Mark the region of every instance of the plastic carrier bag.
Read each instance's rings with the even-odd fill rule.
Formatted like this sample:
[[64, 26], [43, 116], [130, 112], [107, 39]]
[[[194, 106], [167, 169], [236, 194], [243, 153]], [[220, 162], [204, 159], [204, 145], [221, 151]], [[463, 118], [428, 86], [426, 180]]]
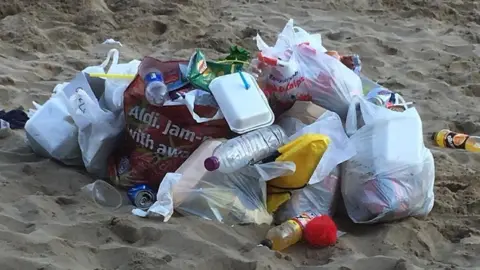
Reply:
[[[289, 137], [289, 140], [293, 140], [307, 134], [325, 134], [330, 140], [328, 146], [310, 178], [308, 185], [301, 189], [292, 191], [290, 200], [281, 206], [275, 213], [275, 223], [279, 224], [288, 219], [297, 216], [303, 212], [307, 211], [317, 215], [323, 214], [334, 215], [336, 208], [336, 203], [340, 194], [340, 164], [351, 158], [355, 155], [355, 149], [349, 138], [345, 133], [342, 123], [338, 115], [330, 111], [326, 111], [312, 124], [303, 126], [296, 133]], [[300, 126], [302, 123], [296, 123]]]
[[288, 108], [296, 100], [310, 100], [314, 103], [328, 110], [335, 112], [344, 120], [352, 97], [356, 95], [362, 95], [362, 84], [359, 76], [335, 58], [326, 54], [324, 49], [314, 37], [301, 28], [293, 26], [293, 20], [289, 20], [286, 26], [280, 34], [274, 47], [270, 47], [257, 35], [257, 46], [260, 51], [258, 59], [265, 66], [264, 83], [263, 90], [270, 99], [275, 111], [279, 112], [278, 106]]
[[131, 78], [127, 77], [113, 78], [105, 78], [105, 90], [104, 94], [101, 99], [101, 103], [103, 102], [106, 108], [110, 111], [116, 114], [121, 113], [123, 109], [123, 95], [125, 91], [129, 85], [133, 80], [138, 71], [138, 68], [141, 62], [138, 60], [133, 60], [127, 63], [118, 63], [119, 55], [119, 50], [113, 49], [109, 51], [107, 60], [108, 62], [108, 58], [113, 57], [112, 62], [106, 74], [111, 75], [131, 75]]
[[82, 89], [78, 89], [76, 93], [71, 96], [68, 101], [68, 110], [74, 122], [78, 129], [78, 142], [82, 155], [83, 162], [87, 171], [98, 177], [108, 177], [108, 158], [117, 143], [119, 135], [124, 127], [122, 118], [109, 111], [102, 109], [96, 99], [92, 98]]
[[[51, 98], [42, 105], [33, 102], [36, 109], [30, 111], [30, 118], [25, 127], [28, 142], [32, 149], [39, 155], [55, 159], [67, 165], [85, 165], [87, 170], [99, 177], [105, 177], [104, 161], [98, 162], [97, 152], [93, 148], [99, 150], [109, 144], [103, 144], [98, 141], [94, 143], [98, 146], [93, 146], [93, 141], [102, 138], [113, 137], [117, 135], [123, 124], [123, 117], [117, 117], [113, 120], [111, 111], [117, 113], [119, 106], [123, 108], [123, 91], [132, 79], [105, 79], [105, 89], [102, 82], [101, 90], [97, 93], [93, 83], [95, 79], [85, 74], [136, 73], [137, 59], [125, 64], [118, 64], [119, 52], [115, 49], [111, 49], [108, 53], [106, 58], [100, 65], [87, 67], [76, 75], [70, 82], [64, 82], [59, 84], [53, 89]], [[96, 122], [102, 121], [108, 118], [109, 122], [95, 124], [103, 136], [93, 134], [91, 141], [85, 132], [92, 132], [87, 125], [81, 124], [84, 129], [79, 136], [78, 119], [83, 117], [76, 108], [77, 104], [73, 104], [69, 101], [74, 95], [76, 99], [82, 99], [81, 104], [90, 106], [89, 114], [94, 109], [95, 118], [102, 115]], [[78, 95], [77, 88], [85, 90], [83, 94]], [[101, 101], [96, 100], [101, 96]], [[92, 146], [87, 147], [86, 143]], [[103, 124], [104, 129], [100, 128]], [[90, 149], [86, 151], [86, 147]]]
[[[255, 177], [251, 174], [255, 167], [248, 167], [233, 173], [225, 174], [218, 172], [214, 172], [207, 178], [199, 183], [196, 188], [192, 189], [188, 188], [183, 190], [180, 185], [176, 190], [177, 194], [184, 192], [188, 193], [187, 199], [174, 209], [183, 215], [194, 215], [228, 224], [244, 224], [248, 223], [265, 224], [270, 224], [273, 218], [267, 211], [265, 202], [266, 198], [265, 182], [259, 181], [259, 177]], [[252, 170], [247, 173], [246, 170]]]
[[435, 174], [434, 161], [430, 150], [424, 146], [421, 120], [415, 108], [410, 108], [402, 112], [393, 111], [369, 102], [363, 98], [358, 97], [354, 99], [349, 109], [346, 125], [346, 130], [356, 148], [357, 154], [351, 159], [344, 163], [341, 189], [347, 212], [351, 219], [357, 223], [372, 223], [395, 220], [410, 216], [426, 216], [432, 209], [434, 202], [434, 195], [433, 190]]
[[334, 215], [336, 210], [337, 202], [340, 197], [340, 166], [337, 166], [332, 170], [330, 174], [323, 178], [321, 182], [316, 183], [312, 185], [308, 185], [302, 189], [293, 191], [290, 199], [277, 210], [274, 216], [274, 220], [276, 224], [280, 224], [289, 219], [299, 215], [304, 212], [309, 212], [316, 215], [326, 214], [330, 216]]
[[184, 215], [191, 215], [228, 224], [245, 224], [249, 223], [262, 224], [271, 224], [272, 218], [266, 208], [266, 186], [265, 181], [273, 177], [294, 171], [294, 164], [273, 163], [249, 166], [237, 172], [226, 174], [216, 171], [207, 173], [200, 179], [196, 179], [193, 187], [191, 177], [184, 177], [178, 173], [167, 173], [160, 185], [157, 195], [157, 200], [147, 212], [139, 215], [163, 216], [165, 222], [169, 220], [174, 210]]

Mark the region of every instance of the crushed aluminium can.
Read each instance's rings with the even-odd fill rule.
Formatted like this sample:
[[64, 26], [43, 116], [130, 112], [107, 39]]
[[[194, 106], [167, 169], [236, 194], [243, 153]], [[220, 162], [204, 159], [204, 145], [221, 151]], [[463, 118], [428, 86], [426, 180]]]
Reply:
[[127, 191], [127, 194], [132, 203], [138, 208], [143, 210], [147, 210], [152, 206], [156, 199], [153, 191], [151, 188], [144, 184], [134, 186]]

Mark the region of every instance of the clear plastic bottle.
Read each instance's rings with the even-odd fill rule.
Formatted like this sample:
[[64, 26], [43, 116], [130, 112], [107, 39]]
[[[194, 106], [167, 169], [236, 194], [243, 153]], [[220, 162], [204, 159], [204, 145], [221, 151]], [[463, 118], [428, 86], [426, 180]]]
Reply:
[[229, 173], [234, 172], [248, 165], [260, 161], [273, 153], [286, 142], [287, 136], [281, 127], [277, 125], [271, 125], [273, 126], [266, 127], [250, 132], [229, 140], [223, 143], [216, 148], [212, 156], [206, 159], [204, 163], [205, 168], [209, 171], [213, 171], [218, 170], [223, 173]]
[[168, 97], [168, 89], [164, 81], [163, 74], [157, 68], [151, 67], [146, 66], [139, 69], [140, 76], [144, 79], [145, 85], [145, 96], [148, 102], [153, 105], [158, 106], [162, 106]]
[[299, 216], [295, 218], [290, 219], [286, 221], [280, 225], [272, 228], [268, 231], [265, 239], [260, 244], [273, 250], [280, 251], [298, 242], [302, 239], [303, 235], [303, 231], [306, 225], [309, 221], [313, 219], [313, 215], [308, 213], [304, 213]]

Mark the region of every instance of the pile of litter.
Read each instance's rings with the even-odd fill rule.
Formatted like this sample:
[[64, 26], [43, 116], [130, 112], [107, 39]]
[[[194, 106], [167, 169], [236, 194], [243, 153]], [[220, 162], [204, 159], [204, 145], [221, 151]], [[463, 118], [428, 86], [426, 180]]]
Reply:
[[[28, 116], [22, 111], [0, 112], [0, 139], [4, 130], [25, 127], [28, 144], [39, 155], [54, 159], [68, 166], [83, 166], [96, 180], [82, 189], [99, 206], [114, 210], [123, 205], [122, 193], [126, 193], [133, 206], [132, 213], [141, 217], [161, 216], [166, 223], [175, 211], [184, 215], [192, 215], [228, 224], [276, 224], [260, 243], [275, 250], [282, 250], [304, 238], [313, 246], [325, 246], [335, 244], [337, 236], [341, 235], [332, 219], [339, 202], [343, 202], [352, 222], [368, 224], [398, 220], [410, 216], [427, 216], [433, 207], [435, 170], [432, 153], [424, 145], [421, 119], [412, 102], [406, 102], [400, 95], [381, 86], [362, 74], [360, 56], [340, 54], [323, 47], [320, 34], [311, 34], [296, 26], [289, 20], [274, 46], [269, 46], [257, 35], [257, 52], [253, 53], [235, 45], [230, 48], [230, 54], [221, 59], [210, 60], [201, 50], [193, 51], [190, 59], [163, 61], [150, 57], [119, 64], [120, 54], [115, 48], [110, 51], [105, 61], [98, 66], [87, 67], [70, 81], [56, 86], [50, 99], [42, 105], [35, 103]], [[439, 146], [478, 151], [478, 138], [443, 130], [433, 136]], [[121, 44], [108, 39], [105, 44]]]

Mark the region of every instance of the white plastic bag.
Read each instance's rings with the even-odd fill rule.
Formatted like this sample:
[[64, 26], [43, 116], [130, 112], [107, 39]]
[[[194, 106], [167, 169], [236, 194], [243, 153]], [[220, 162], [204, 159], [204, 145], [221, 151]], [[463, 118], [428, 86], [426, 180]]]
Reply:
[[[303, 212], [308, 211], [317, 215], [326, 214], [333, 216], [336, 209], [336, 201], [338, 200], [340, 192], [339, 188], [340, 186], [339, 165], [350, 159], [356, 154], [354, 146], [345, 133], [341, 120], [338, 115], [330, 111], [326, 111], [313, 123], [309, 125], [305, 125], [293, 135], [289, 137], [290, 141], [295, 139], [305, 134], [323, 134], [328, 136], [331, 141], [311, 177], [307, 186], [302, 189], [292, 191], [292, 195], [290, 199], [277, 210], [275, 214], [275, 223], [281, 223], [290, 218], [297, 216]], [[284, 124], [297, 119], [283, 118]], [[301, 125], [300, 121], [295, 121], [295, 125]]]
[[320, 52], [324, 53], [328, 51], [323, 47], [322, 42], [321, 34], [311, 34], [299, 27], [295, 27], [293, 19], [289, 19], [289, 20], [277, 39], [276, 44], [272, 47], [266, 44], [261, 37], [257, 34], [256, 38], [256, 43], [259, 50], [264, 54], [269, 56], [280, 57], [285, 60], [285, 59], [280, 56], [288, 57], [288, 55], [291, 51], [293, 45], [299, 45], [303, 43], [306, 43], [310, 45]]
[[342, 180], [342, 193], [348, 214], [355, 223], [372, 223], [384, 221], [390, 221], [410, 216], [426, 216], [432, 209], [434, 202], [434, 195], [433, 190], [435, 174], [434, 162], [432, 154], [424, 145], [423, 139], [422, 122], [415, 108], [410, 108], [403, 112], [397, 112], [373, 104], [360, 97], [354, 99], [349, 109], [346, 127], [347, 132], [355, 146], [357, 154], [344, 164], [344, 168]]
[[[105, 83], [105, 91], [102, 97], [103, 102], [105, 102], [106, 108], [112, 112], [117, 113], [123, 110], [123, 95], [128, 85], [132, 82], [134, 77], [129, 79], [106, 78]], [[141, 61], [137, 60], [133, 60], [127, 63], [118, 64], [118, 56], [119, 52], [115, 49], [112, 49], [114, 56], [111, 66], [108, 70], [107, 74], [130, 75], [136, 75]]]
[[[110, 49], [104, 62], [98, 66], [89, 67], [83, 70], [83, 73], [100, 75], [103, 74], [128, 75], [132, 75], [132, 78], [105, 78], [105, 90], [100, 100], [100, 103], [105, 105], [105, 109], [118, 114], [123, 108], [123, 94], [129, 84], [133, 81], [134, 77], [137, 73], [140, 62], [139, 60], [133, 60], [127, 63], [123, 63], [119, 64], [119, 51], [116, 49]], [[105, 69], [109, 66], [108, 70]]]
[[[66, 82], [56, 85], [52, 92], [52, 96], [45, 104], [41, 105], [34, 102], [35, 110], [29, 110], [29, 115], [30, 119], [27, 123], [25, 127], [28, 143], [35, 152], [40, 155], [58, 160], [67, 165], [83, 165], [82, 156], [78, 140], [79, 140], [78, 130], [69, 112], [69, 102], [70, 98], [74, 93], [77, 87], [86, 90], [88, 95], [95, 104], [99, 104], [103, 108], [103, 103], [98, 103], [95, 93], [90, 89], [85, 74], [95, 73], [100, 74], [105, 74], [106, 69], [110, 63], [111, 72], [121, 72], [118, 70], [124, 68], [123, 64], [118, 64], [119, 53], [117, 49], [113, 49], [108, 52], [107, 58], [99, 65], [87, 67], [70, 82]], [[111, 99], [101, 97], [107, 107], [117, 108], [115, 106], [123, 101], [123, 90], [113, 87], [109, 87], [105, 94], [107, 97], [112, 96]], [[127, 64], [129, 71], [134, 70], [135, 60]], [[112, 85], [107, 80], [106, 85]], [[120, 117], [121, 124], [124, 120]]]
[[167, 173], [160, 184], [154, 204], [146, 211], [138, 208], [132, 210], [132, 214], [142, 217], [147, 217], [156, 216], [163, 217], [163, 221], [166, 222], [170, 219], [174, 212], [173, 188], [182, 178], [182, 174], [176, 173]]
[[356, 154], [354, 145], [345, 133], [342, 122], [338, 115], [332, 111], [327, 111], [318, 119], [314, 123], [303, 128], [288, 139], [291, 141], [305, 134], [312, 133], [322, 134], [326, 135], [330, 138], [331, 142], [328, 146], [322, 158], [316, 168], [308, 184], [314, 184], [319, 182], [330, 174], [333, 169], [338, 165], [348, 160]]
[[109, 64], [114, 65], [118, 64], [119, 57], [119, 53], [117, 49], [111, 49], [107, 54], [106, 58], [100, 65], [96, 66], [92, 66], [85, 68], [85, 69], [81, 71], [88, 74], [93, 73], [106, 73], [106, 69]]
[[325, 49], [321, 46], [311, 41], [311, 36], [303, 30], [293, 26], [293, 20], [289, 20], [279, 37], [274, 47], [268, 47], [258, 35], [257, 44], [261, 57], [271, 66], [264, 72], [268, 73], [263, 90], [275, 100], [281, 103], [288, 103], [295, 99], [306, 100], [310, 99], [316, 104], [339, 115], [341, 119], [345, 119], [351, 99], [356, 95], [362, 95], [362, 84], [360, 78], [351, 70], [336, 59], [324, 53]]
[[78, 130], [72, 118], [68, 109], [68, 100], [75, 92], [77, 88], [81, 88], [87, 91], [89, 97], [96, 100], [94, 94], [91, 90], [84, 74], [80, 72], [70, 83], [65, 84], [44, 104], [40, 106], [35, 105], [37, 109], [26, 123], [25, 128], [28, 143], [34, 152], [42, 156], [55, 159], [67, 165], [83, 165], [81, 154], [78, 142]]
[[119, 133], [124, 129], [122, 117], [118, 116], [111, 112], [103, 110], [96, 99], [92, 99], [83, 89], [77, 89], [76, 93], [70, 97], [68, 107], [69, 112], [75, 124], [78, 128], [78, 141], [82, 154], [83, 162], [87, 171], [98, 177], [105, 177], [108, 175], [107, 170], [107, 159], [115, 147]]
[[[175, 173], [168, 173], [161, 182], [157, 195], [157, 200], [147, 212], [148, 214], [154, 216], [159, 215], [164, 217], [164, 221], [168, 221], [172, 214], [175, 206], [175, 211], [185, 215], [195, 215], [209, 220], [213, 220], [229, 224], [243, 224], [247, 223], [264, 224], [270, 224], [273, 218], [268, 212], [266, 208], [266, 186], [265, 182], [275, 177], [293, 172], [295, 168], [294, 164], [290, 162], [273, 162], [266, 164], [258, 164], [244, 168], [240, 171], [228, 174], [224, 174], [217, 171], [208, 173], [206, 177], [203, 178], [192, 188], [187, 178], [182, 181], [181, 174]], [[176, 196], [183, 198], [178, 205], [174, 203]], [[136, 215], [144, 216], [146, 214], [135, 211]]]
[[315, 215], [325, 215], [334, 216], [338, 200], [340, 197], [340, 166], [338, 166], [333, 169], [331, 173], [324, 178], [320, 182], [310, 185], [308, 185], [302, 189], [293, 191], [292, 192], [290, 200], [285, 203], [275, 212], [274, 219], [276, 224], [280, 224], [289, 219], [297, 216], [304, 212], [309, 212]]
[[203, 90], [195, 89], [190, 91], [183, 95], [183, 97], [173, 100], [167, 100], [163, 106], [172, 106], [185, 105], [188, 109], [191, 114], [193, 119], [198, 123], [202, 123], [219, 119], [223, 119], [224, 117], [220, 109], [219, 108], [217, 112], [214, 116], [210, 117], [202, 117], [197, 114], [194, 110], [195, 104], [205, 105], [209, 105], [213, 106], [218, 107], [214, 98], [212, 94]]

